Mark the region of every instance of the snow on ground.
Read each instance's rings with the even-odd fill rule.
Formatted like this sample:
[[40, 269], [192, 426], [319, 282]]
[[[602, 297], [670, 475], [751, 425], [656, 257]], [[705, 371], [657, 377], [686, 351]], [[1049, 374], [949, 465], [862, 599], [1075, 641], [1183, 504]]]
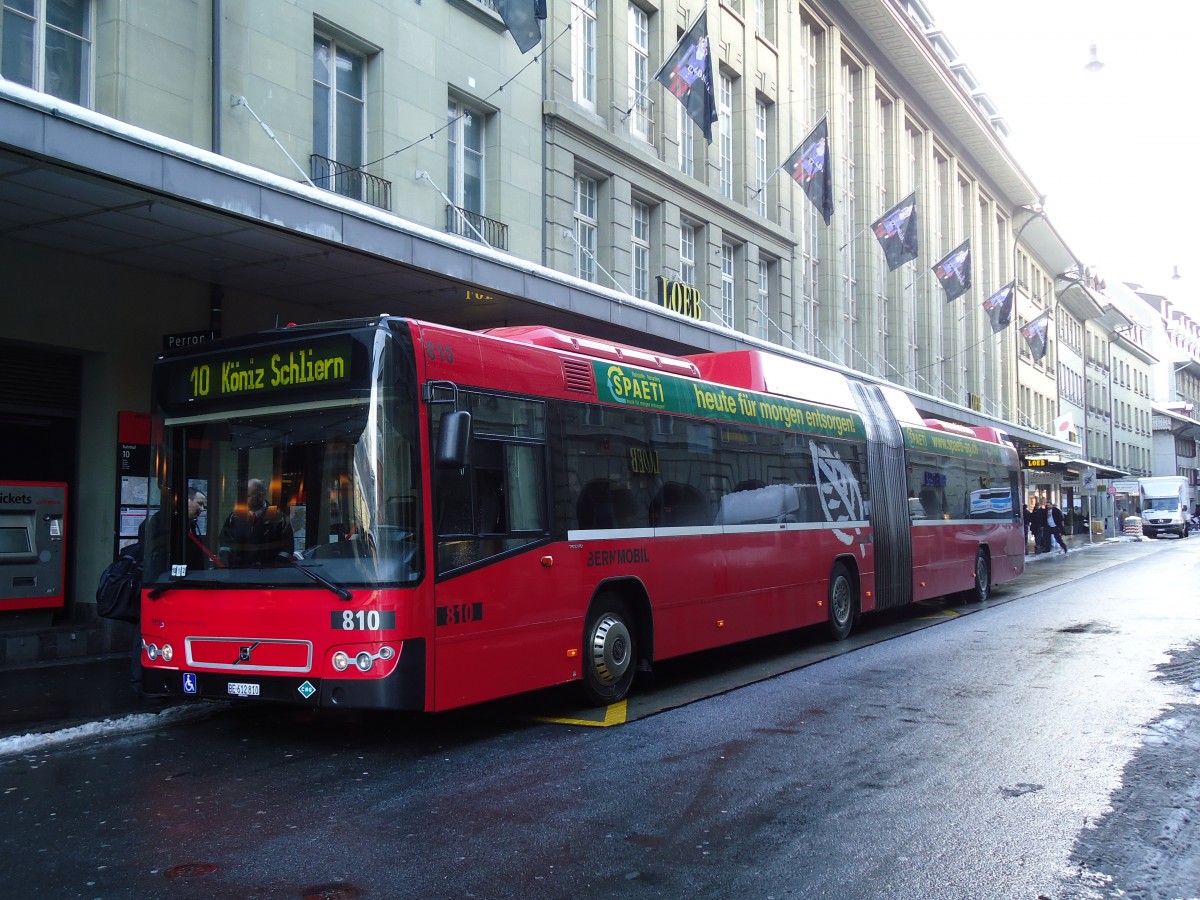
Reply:
[[106, 719], [45, 733], [31, 733], [0, 738], [0, 758], [51, 749], [98, 738], [132, 734], [203, 718], [225, 708], [226, 704], [220, 703], [190, 704], [167, 708], [155, 713], [136, 713], [113, 719]]

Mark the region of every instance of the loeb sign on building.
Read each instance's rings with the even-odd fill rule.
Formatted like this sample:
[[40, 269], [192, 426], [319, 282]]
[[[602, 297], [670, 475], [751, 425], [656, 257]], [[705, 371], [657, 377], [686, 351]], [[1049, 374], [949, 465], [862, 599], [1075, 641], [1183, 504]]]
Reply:
[[693, 319], [703, 321], [705, 318], [703, 298], [698, 288], [682, 282], [669, 280], [662, 276], [655, 276], [657, 302], [665, 308]]

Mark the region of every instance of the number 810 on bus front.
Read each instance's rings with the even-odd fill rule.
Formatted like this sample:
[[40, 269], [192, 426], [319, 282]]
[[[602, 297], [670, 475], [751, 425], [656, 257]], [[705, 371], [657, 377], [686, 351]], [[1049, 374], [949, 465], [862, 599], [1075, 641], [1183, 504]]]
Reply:
[[331, 614], [331, 627], [336, 630], [347, 631], [374, 631], [395, 629], [396, 617], [395, 611], [365, 610], [333, 610]]

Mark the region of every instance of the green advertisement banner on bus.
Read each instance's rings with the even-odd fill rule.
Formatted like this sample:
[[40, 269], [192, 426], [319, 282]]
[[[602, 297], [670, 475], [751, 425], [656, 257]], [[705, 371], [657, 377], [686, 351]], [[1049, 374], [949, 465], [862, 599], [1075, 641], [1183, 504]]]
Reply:
[[743, 424], [846, 439], [865, 440], [865, 430], [861, 417], [854, 412], [810, 404], [784, 398], [656, 373], [616, 363], [593, 361], [598, 396], [601, 401], [670, 413], [705, 417]]
[[906, 447], [913, 450], [1004, 465], [1007, 461], [1005, 448], [973, 438], [951, 434], [940, 431], [903, 426]]

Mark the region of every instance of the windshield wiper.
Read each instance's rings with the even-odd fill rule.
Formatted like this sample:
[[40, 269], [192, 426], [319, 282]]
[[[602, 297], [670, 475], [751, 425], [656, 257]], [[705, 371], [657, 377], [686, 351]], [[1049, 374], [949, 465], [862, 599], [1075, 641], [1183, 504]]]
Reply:
[[320, 574], [292, 559], [289, 564], [298, 569], [315, 582], [323, 586], [335, 594], [343, 601], [348, 601], [352, 599], [352, 593], [347, 589], [339, 585]]

